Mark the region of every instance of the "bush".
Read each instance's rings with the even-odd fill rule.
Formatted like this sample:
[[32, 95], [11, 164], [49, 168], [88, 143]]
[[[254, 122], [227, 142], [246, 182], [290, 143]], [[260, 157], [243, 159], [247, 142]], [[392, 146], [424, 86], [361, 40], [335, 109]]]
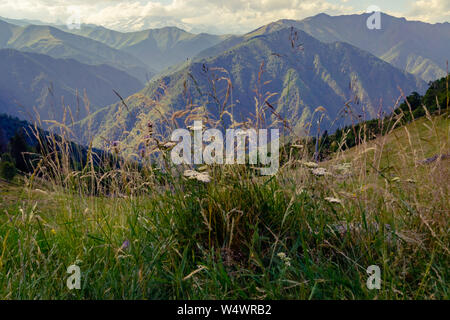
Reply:
[[0, 176], [5, 179], [9, 181], [10, 181], [15, 177], [16, 173], [16, 168], [13, 163], [12, 163], [8, 161], [2, 161], [0, 164]]
[[1, 162], [9, 162], [14, 163], [14, 161], [12, 157], [9, 153], [3, 153], [5, 154], [1, 154], [0, 158]]
[[20, 171], [27, 172], [28, 170], [28, 165], [26, 160], [23, 154], [24, 153], [28, 151], [28, 147], [24, 131], [20, 130], [11, 138], [9, 146], [10, 146], [10, 153], [12, 157], [14, 160], [15, 165]]

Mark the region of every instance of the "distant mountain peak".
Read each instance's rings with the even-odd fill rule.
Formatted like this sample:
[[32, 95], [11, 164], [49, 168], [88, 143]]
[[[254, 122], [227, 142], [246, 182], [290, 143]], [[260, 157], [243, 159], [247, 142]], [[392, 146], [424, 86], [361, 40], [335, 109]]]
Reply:
[[320, 13], [316, 15], [313, 17], [320, 18], [326, 18], [330, 17], [330, 15], [326, 13]]
[[205, 33], [199, 34], [190, 33], [176, 26], [166, 26], [159, 28], [155, 28], [132, 32], [123, 33], [112, 30], [85, 27], [79, 30], [71, 30], [70, 32], [98, 41], [115, 49], [131, 54], [148, 65], [152, 69], [160, 72], [164, 70], [194, 57], [201, 51], [221, 42], [225, 37]]
[[432, 24], [421, 22], [417, 22], [395, 17], [385, 13], [381, 15], [381, 30], [369, 30], [366, 26], [366, 20], [372, 13], [357, 14], [332, 16], [325, 14], [321, 14], [301, 20], [282, 19], [268, 24], [239, 37], [232, 37], [217, 45], [201, 52], [198, 58], [214, 56], [252, 37], [273, 32], [286, 27], [294, 27], [305, 32], [315, 38], [325, 43], [345, 42], [361, 49], [367, 51], [399, 68], [419, 76], [426, 81], [430, 81], [446, 76], [446, 61], [450, 59], [450, 23]]

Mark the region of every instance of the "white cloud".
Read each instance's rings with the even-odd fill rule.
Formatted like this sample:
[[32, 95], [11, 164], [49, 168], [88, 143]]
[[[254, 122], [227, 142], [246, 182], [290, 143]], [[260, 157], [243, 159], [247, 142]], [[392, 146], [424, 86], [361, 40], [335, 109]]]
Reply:
[[[260, 26], [283, 18], [294, 19], [300, 19], [323, 12], [331, 14], [340, 14], [353, 13], [357, 11], [352, 5], [360, 6], [353, 0], [155, 0], [149, 1], [137, 0], [0, 0], [0, 16], [22, 19], [36, 19], [54, 23], [64, 23], [70, 15], [67, 7], [78, 6], [81, 14], [81, 22], [97, 24], [118, 30], [130, 31], [174, 25], [189, 30], [195, 31], [233, 33], [244, 33]], [[409, 8], [405, 6], [405, 12], [397, 12], [395, 16], [405, 16], [410, 19], [416, 19], [431, 22], [450, 21], [450, 0], [411, 0]]]
[[413, 3], [411, 11], [407, 14], [408, 18], [424, 21], [432, 23], [437, 22], [450, 22], [450, 0], [418, 0]]
[[322, 12], [326, 12], [332, 14], [347, 13], [351, 11], [351, 7], [340, 2], [331, 3], [331, 0], [174, 0], [145, 1], [133, 0], [102, 0], [98, 1], [78, 0], [67, 1], [59, 0], [2, 0], [0, 7], [0, 14], [12, 18], [23, 18], [44, 20], [48, 22], [63, 22], [69, 17], [68, 6], [79, 6], [82, 23], [93, 23], [116, 29], [139, 30], [143, 28], [160, 27], [166, 25], [176, 25], [187, 28], [205, 31], [218, 30], [227, 33], [242, 33], [253, 29], [270, 22], [284, 18], [299, 19]]

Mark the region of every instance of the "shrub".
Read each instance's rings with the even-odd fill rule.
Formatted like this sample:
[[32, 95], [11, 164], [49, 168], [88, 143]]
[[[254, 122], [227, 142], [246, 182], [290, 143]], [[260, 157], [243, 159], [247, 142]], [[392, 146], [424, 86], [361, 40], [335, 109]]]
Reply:
[[4, 153], [2, 154], [1, 154], [0, 158], [1, 162], [9, 162], [14, 163], [14, 161], [10, 154], [11, 153]]
[[13, 163], [12, 163], [8, 161], [2, 161], [0, 164], [0, 176], [5, 179], [9, 181], [10, 181], [15, 177], [16, 173], [16, 168]]
[[23, 153], [28, 151], [28, 147], [24, 131], [20, 130], [11, 138], [10, 143], [10, 153], [14, 160], [15, 166], [20, 170], [24, 172], [28, 172], [28, 165]]

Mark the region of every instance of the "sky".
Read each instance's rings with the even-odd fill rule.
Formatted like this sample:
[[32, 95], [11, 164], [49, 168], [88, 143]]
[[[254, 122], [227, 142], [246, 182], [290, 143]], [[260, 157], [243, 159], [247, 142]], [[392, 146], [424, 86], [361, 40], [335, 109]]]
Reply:
[[450, 22], [450, 0], [153, 0], [149, 1], [137, 0], [0, 0], [0, 16], [15, 19], [28, 19], [60, 24], [79, 19], [80, 23], [95, 24], [120, 31], [136, 31], [149, 28], [155, 28], [167, 26], [176, 26], [194, 32], [225, 33], [244, 33], [271, 22], [281, 19], [302, 19], [322, 12], [333, 15], [365, 12], [369, 6], [377, 6], [384, 12], [399, 17], [404, 17], [411, 20], [418, 20], [432, 23], [441, 22]]

